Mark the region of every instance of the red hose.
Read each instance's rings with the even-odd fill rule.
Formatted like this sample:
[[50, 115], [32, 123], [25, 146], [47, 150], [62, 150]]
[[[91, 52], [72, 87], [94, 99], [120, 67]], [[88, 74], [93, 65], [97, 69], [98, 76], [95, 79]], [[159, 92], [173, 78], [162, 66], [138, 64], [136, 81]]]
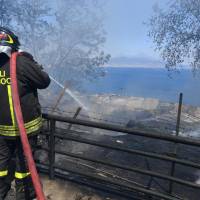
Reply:
[[11, 87], [12, 91], [12, 95], [15, 113], [18, 125], [19, 130], [20, 132], [20, 136], [23, 148], [24, 154], [26, 158], [28, 165], [29, 171], [30, 171], [33, 184], [36, 193], [37, 199], [38, 200], [45, 200], [45, 197], [42, 188], [41, 184], [36, 168], [32, 153], [30, 145], [28, 139], [25, 127], [24, 126], [24, 122], [21, 109], [19, 97], [17, 80], [16, 73], [16, 63], [17, 55], [19, 54], [18, 52], [14, 52], [11, 56], [10, 67]]

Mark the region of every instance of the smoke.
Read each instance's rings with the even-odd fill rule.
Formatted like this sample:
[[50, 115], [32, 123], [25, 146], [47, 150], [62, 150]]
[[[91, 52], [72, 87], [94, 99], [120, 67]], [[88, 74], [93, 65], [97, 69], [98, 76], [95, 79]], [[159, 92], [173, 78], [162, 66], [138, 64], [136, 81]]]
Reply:
[[[103, 28], [102, 15], [97, 11], [101, 8], [97, 6], [97, 1], [76, 0], [78, 1], [68, 0], [59, 0], [47, 6], [45, 3], [41, 4], [38, 2], [37, 6], [33, 7], [35, 14], [33, 18], [27, 15], [27, 22], [32, 22], [30, 29], [32, 34], [29, 39], [24, 35], [25, 41], [25, 45], [44, 66], [44, 67], [48, 69], [52, 76], [56, 78], [59, 82], [63, 83], [67, 80], [77, 84], [76, 80], [82, 81], [80, 80], [91, 78], [101, 74], [98, 66], [104, 64], [110, 57], [102, 51], [102, 46], [105, 42], [105, 32]], [[44, 14], [41, 15], [42, 10]], [[33, 19], [36, 21], [33, 23]]]
[[[46, 0], [32, 0], [28, 1], [24, 0], [16, 0], [13, 4], [14, 9], [13, 16], [9, 17], [9, 21], [4, 20], [4, 24], [8, 24], [18, 35], [22, 45], [22, 49], [31, 53], [39, 64], [42, 64], [44, 69], [58, 82], [63, 85], [70, 83], [67, 88], [69, 89], [68, 94], [73, 95], [69, 90], [76, 90], [80, 89], [83, 81], [94, 79], [102, 75], [104, 69], [99, 67], [108, 62], [110, 56], [101, 50], [106, 40], [104, 27], [103, 24], [103, 3], [99, 1], [87, 0], [54, 0], [50, 2]], [[54, 83], [53, 86], [48, 89], [46, 97], [42, 96], [45, 99], [52, 97], [57, 91], [61, 92], [62, 88], [58, 88]], [[8, 2], [2, 2], [9, 8]], [[75, 99], [77, 103], [79, 100]]]
[[51, 1], [43, 0], [44, 1], [36, 0], [19, 0], [13, 1], [9, 0], [7, 1], [2, 1], [0, 7], [1, 18], [0, 22], [2, 26], [9, 27], [19, 38], [22, 49], [31, 53], [38, 62], [42, 64], [45, 69], [52, 73], [51, 75], [64, 84], [66, 80], [75, 83], [74, 85], [81, 85], [81, 80], [95, 78], [101, 75], [102, 68], [97, 68], [107, 62], [110, 56], [102, 51], [102, 48], [106, 40], [103, 22], [103, 5], [102, 1], [96, 0], [55, 0]]

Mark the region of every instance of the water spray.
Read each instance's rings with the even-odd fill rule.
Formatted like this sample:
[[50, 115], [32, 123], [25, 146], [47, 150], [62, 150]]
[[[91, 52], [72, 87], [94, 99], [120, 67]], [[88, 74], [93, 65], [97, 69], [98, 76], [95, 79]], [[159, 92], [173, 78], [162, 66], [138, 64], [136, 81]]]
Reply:
[[60, 87], [65, 90], [65, 94], [66, 93], [72, 97], [78, 104], [83, 109], [87, 111], [88, 111], [88, 109], [78, 98], [71, 90], [67, 88], [59, 82], [54, 78], [53, 77], [49, 75], [49, 76], [51, 79], [52, 80]]

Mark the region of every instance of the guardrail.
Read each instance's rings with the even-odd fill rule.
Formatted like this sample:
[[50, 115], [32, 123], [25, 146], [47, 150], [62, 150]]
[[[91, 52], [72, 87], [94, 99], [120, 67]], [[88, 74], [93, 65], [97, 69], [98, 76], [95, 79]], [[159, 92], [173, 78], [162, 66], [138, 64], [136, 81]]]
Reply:
[[[42, 147], [40, 148], [48, 152], [49, 158], [49, 163], [38, 163], [39, 169], [44, 172], [49, 173], [50, 178], [52, 179], [56, 176], [68, 179], [68, 176], [66, 172], [88, 178], [96, 183], [89, 184], [89, 181], [83, 181], [79, 180], [82, 184], [86, 184], [124, 196], [134, 199], [163, 199], [170, 200], [187, 199], [186, 197], [174, 194], [173, 189], [174, 184], [178, 184], [181, 187], [192, 188], [196, 190], [197, 192], [200, 191], [200, 185], [186, 179], [180, 178], [174, 176], [175, 164], [195, 169], [200, 171], [200, 163], [192, 161], [188, 159], [177, 158], [172, 155], [170, 156], [152, 152], [148, 152], [125, 147], [118, 144], [106, 144], [99, 141], [77, 137], [77, 131], [70, 130], [72, 125], [80, 125], [85, 127], [96, 128], [103, 130], [125, 133], [134, 137], [135, 136], [143, 138], [150, 138], [156, 141], [167, 141], [171, 143], [187, 145], [199, 148], [200, 146], [200, 141], [188, 138], [177, 136], [153, 133], [147, 133], [140, 131], [135, 131], [131, 129], [120, 126], [90, 121], [88, 120], [82, 120], [69, 117], [65, 117], [49, 114], [43, 114], [43, 118], [47, 121], [48, 126], [43, 130], [42, 134], [46, 136], [48, 140], [48, 147]], [[124, 165], [101, 159], [88, 157], [90, 156], [76, 154], [56, 149], [56, 138], [68, 141], [85, 144], [115, 151], [122, 152], [143, 157], [144, 158], [150, 158], [164, 161], [174, 164], [173, 171], [170, 175], [161, 173], [148, 169], [142, 169], [142, 168]], [[76, 169], [69, 169], [68, 166], [59, 166], [55, 161], [55, 155], [61, 155], [84, 161], [109, 167], [115, 169], [123, 170], [127, 173], [131, 172], [140, 175], [145, 176], [148, 181], [150, 176], [150, 180], [147, 185], [133, 182], [128, 184], [123, 181], [120, 182], [113, 179], [100, 176]], [[169, 188], [161, 186], [160, 187], [162, 191], [157, 190], [151, 186], [152, 180], [163, 180], [169, 183]], [[70, 124], [70, 128], [63, 129], [62, 134], [57, 131], [56, 122]]]

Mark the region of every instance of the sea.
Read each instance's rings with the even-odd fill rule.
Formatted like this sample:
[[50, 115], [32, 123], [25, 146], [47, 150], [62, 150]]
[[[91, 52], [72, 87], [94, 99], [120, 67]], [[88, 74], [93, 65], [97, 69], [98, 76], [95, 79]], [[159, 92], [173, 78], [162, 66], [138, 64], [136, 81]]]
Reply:
[[183, 103], [189, 105], [196, 106], [200, 106], [200, 73], [195, 73], [190, 69], [184, 69], [177, 71], [169, 71], [164, 68], [147, 68], [125, 67], [104, 67], [105, 75], [97, 79], [90, 81], [86, 81], [83, 85], [84, 91], [88, 94], [112, 94], [124, 96], [131, 96], [149, 98], [155, 98], [167, 102], [178, 102], [180, 93], [184, 94], [183, 95]]

